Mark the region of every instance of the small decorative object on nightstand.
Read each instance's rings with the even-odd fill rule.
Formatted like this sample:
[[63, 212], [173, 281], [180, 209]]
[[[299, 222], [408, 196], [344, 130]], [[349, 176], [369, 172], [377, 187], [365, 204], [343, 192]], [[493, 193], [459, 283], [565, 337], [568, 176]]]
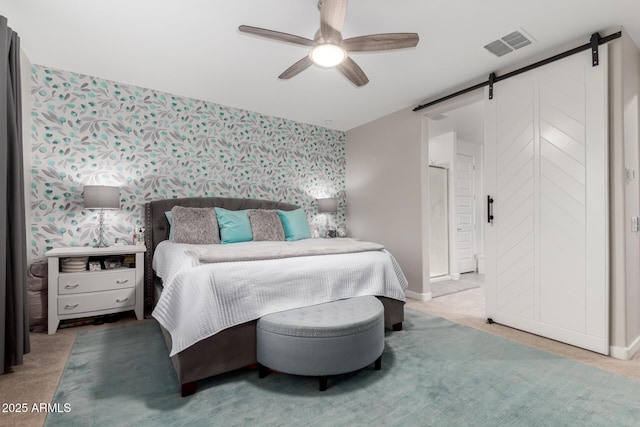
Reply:
[[105, 269], [115, 269], [120, 268], [122, 267], [122, 263], [119, 257], [109, 257], [104, 259], [104, 263]]
[[145, 228], [143, 227], [139, 227], [137, 233], [137, 237], [136, 244], [139, 245], [145, 245]]
[[[143, 286], [145, 246], [135, 245], [97, 248], [83, 247], [54, 248], [45, 254], [48, 259], [49, 300], [48, 321], [48, 334], [54, 334], [61, 320], [108, 314], [133, 310], [138, 320], [143, 320], [144, 287]], [[125, 259], [135, 257], [135, 268], [131, 268], [119, 266], [123, 255]], [[101, 262], [112, 267], [111, 269], [100, 269]], [[111, 262], [112, 258], [117, 258], [117, 263]], [[87, 257], [91, 257], [87, 269]], [[82, 264], [82, 269], [76, 266]]]

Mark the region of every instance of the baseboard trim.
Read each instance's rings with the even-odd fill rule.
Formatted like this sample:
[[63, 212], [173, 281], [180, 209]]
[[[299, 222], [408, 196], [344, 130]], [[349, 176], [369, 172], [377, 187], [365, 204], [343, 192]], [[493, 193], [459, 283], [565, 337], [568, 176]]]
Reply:
[[406, 297], [412, 299], [422, 301], [429, 301], [433, 298], [431, 292], [425, 293], [420, 293], [408, 290], [405, 290], [405, 293]]
[[640, 336], [638, 336], [632, 343], [629, 347], [624, 347], [610, 346], [610, 356], [617, 359], [624, 360], [630, 360], [640, 349]]
[[439, 276], [431, 278], [430, 279], [430, 283], [435, 283], [443, 281], [452, 280], [451, 276], [447, 275], [443, 276]]

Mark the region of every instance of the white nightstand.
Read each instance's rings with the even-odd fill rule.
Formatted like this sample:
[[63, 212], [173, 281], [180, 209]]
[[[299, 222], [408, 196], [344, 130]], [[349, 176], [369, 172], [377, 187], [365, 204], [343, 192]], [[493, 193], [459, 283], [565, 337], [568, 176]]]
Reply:
[[[54, 334], [58, 327], [60, 320], [115, 313], [125, 311], [134, 310], [138, 320], [143, 320], [144, 286], [144, 253], [147, 247], [139, 245], [130, 245], [126, 246], [113, 246], [104, 248], [78, 247], [54, 248], [45, 254], [48, 260], [48, 334]], [[60, 258], [95, 257], [104, 257], [116, 255], [135, 255], [135, 268], [126, 267], [96, 271], [62, 272]]]

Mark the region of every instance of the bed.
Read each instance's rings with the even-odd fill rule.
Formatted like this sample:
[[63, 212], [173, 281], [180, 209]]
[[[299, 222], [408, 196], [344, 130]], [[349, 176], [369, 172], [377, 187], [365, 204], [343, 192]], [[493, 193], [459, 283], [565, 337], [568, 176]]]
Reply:
[[[226, 372], [256, 364], [256, 326], [257, 318], [239, 324], [224, 328], [207, 337], [180, 347], [180, 351], [175, 351], [178, 339], [174, 345], [171, 333], [159, 321], [164, 338], [171, 353], [171, 359], [181, 386], [182, 397], [195, 393], [197, 381]], [[185, 198], [154, 201], [145, 205], [145, 220], [146, 230], [145, 241], [147, 246], [145, 272], [145, 309], [148, 314], [160, 300], [165, 285], [152, 267], [156, 249], [159, 256], [163, 248], [158, 246], [169, 239], [169, 222], [164, 214], [176, 206], [204, 208], [216, 207], [234, 211], [248, 209], [261, 209], [293, 211], [299, 208], [295, 205], [265, 200], [229, 198]], [[393, 298], [376, 294], [385, 307], [385, 326], [394, 330], [401, 330], [404, 317], [404, 297], [393, 294]], [[165, 297], [161, 304], [167, 305]], [[306, 258], [321, 258], [323, 256]]]

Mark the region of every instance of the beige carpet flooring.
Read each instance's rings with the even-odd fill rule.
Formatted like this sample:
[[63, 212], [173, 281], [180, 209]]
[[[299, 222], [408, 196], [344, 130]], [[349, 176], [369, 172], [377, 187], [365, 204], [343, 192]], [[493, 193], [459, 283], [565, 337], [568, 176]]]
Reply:
[[[484, 316], [484, 295], [482, 287], [440, 297], [428, 302], [408, 300], [407, 306], [433, 315], [440, 316], [457, 323], [500, 336], [602, 369], [640, 381], [640, 354], [627, 362], [615, 359], [497, 324], [488, 325]], [[31, 333], [31, 353], [25, 356], [23, 365], [15, 367], [13, 373], [0, 376], [0, 403], [27, 403], [30, 408], [34, 403], [51, 402], [78, 331], [109, 327], [135, 321], [135, 317], [131, 314], [114, 323], [97, 326], [86, 326], [59, 330], [53, 335], [38, 333]], [[42, 426], [46, 413], [28, 412], [26, 413], [0, 413], [0, 426]]]

